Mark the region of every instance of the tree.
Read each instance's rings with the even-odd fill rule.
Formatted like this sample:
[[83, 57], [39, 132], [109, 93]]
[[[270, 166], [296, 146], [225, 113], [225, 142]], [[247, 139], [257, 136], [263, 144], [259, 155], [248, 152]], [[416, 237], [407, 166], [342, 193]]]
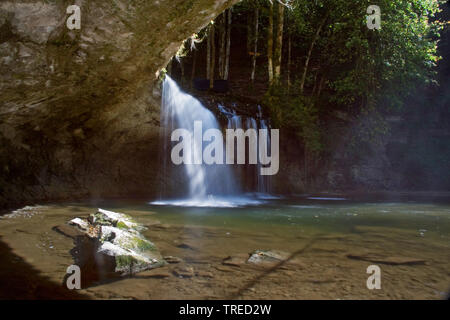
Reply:
[[219, 75], [221, 79], [224, 79], [225, 68], [226, 52], [226, 34], [227, 24], [226, 15], [227, 14], [223, 13], [220, 20], [221, 21], [220, 26], [220, 35], [221, 35], [220, 39], [220, 43], [219, 64]]
[[210, 72], [209, 76], [210, 84], [210, 89], [213, 89], [214, 84], [215, 68], [215, 63], [216, 57], [215, 53], [216, 49], [215, 42], [215, 27], [214, 22], [212, 22], [210, 28], [210, 37], [209, 35], [211, 46], [211, 52], [210, 69], [209, 67]]
[[292, 47], [291, 34], [289, 34], [288, 41], [288, 52], [287, 71], [287, 77], [288, 93], [291, 86], [291, 69], [292, 51]]
[[231, 8], [227, 10], [228, 15], [227, 30], [227, 36], [226, 53], [224, 75], [224, 79], [228, 81], [229, 75], [230, 56], [231, 50], [231, 34], [232, 14], [232, 8]]
[[284, 16], [284, 12], [285, 8], [283, 4], [279, 3], [278, 4], [277, 30], [275, 50], [274, 54], [275, 58], [274, 69], [274, 78], [277, 83], [279, 83], [281, 75], [281, 68], [282, 52], [283, 38]]
[[207, 33], [208, 33], [207, 40], [207, 48], [206, 67], [206, 79], [210, 79], [211, 71], [210, 72], [211, 62], [211, 32], [210, 30], [211, 26], [208, 26]]
[[254, 83], [255, 77], [256, 67], [256, 63], [258, 52], [258, 46], [259, 26], [259, 10], [257, 2], [255, 5], [254, 14], [254, 31], [253, 38], [254, 36], [253, 42], [252, 63], [251, 81]]
[[[438, 10], [438, 2], [434, 0], [380, 0], [377, 4], [381, 9], [381, 30], [372, 30], [367, 27], [366, 18], [368, 2], [364, 0], [313, 0], [294, 0], [289, 16], [288, 34], [292, 37], [292, 50], [303, 58], [299, 79], [300, 85], [288, 95], [283, 87], [269, 88], [265, 106], [271, 110], [271, 118], [279, 128], [284, 128], [296, 135], [303, 142], [305, 154], [305, 176], [311, 177], [311, 169], [324, 147], [327, 127], [322, 127], [337, 110], [344, 115], [352, 137], [351, 145], [357, 146], [378, 141], [388, 130], [384, 114], [404, 105], [408, 98], [414, 95], [418, 86], [425, 86], [433, 84], [436, 63], [438, 59], [436, 51], [438, 25], [431, 19]], [[271, 24], [269, 11], [268, 36], [270, 38]]]
[[273, 5], [272, 1], [269, 1], [269, 23], [267, 37], [267, 49], [268, 67], [269, 85], [272, 85], [273, 81], [274, 74], [273, 71], [273, 29], [274, 25], [273, 16]]
[[305, 62], [302, 76], [300, 82], [300, 93], [303, 94], [305, 81], [310, 60], [312, 53], [313, 50], [317, 40], [319, 37], [321, 31], [324, 26], [329, 14], [328, 11], [325, 16], [322, 20], [317, 28], [317, 29], [312, 40], [307, 54]]

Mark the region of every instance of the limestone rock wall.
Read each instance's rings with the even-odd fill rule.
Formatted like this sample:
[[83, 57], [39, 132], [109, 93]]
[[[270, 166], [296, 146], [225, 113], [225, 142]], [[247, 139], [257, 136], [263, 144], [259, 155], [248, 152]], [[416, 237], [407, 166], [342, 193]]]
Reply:
[[[67, 1], [18, 0], [0, 2], [0, 207], [24, 202], [83, 197], [142, 196], [156, 193], [159, 185], [158, 176], [159, 117], [160, 99], [157, 78], [158, 72], [176, 52], [184, 39], [200, 29], [237, 0], [82, 0]], [[70, 31], [66, 27], [66, 7], [72, 4], [80, 5], [82, 13], [81, 30]]]

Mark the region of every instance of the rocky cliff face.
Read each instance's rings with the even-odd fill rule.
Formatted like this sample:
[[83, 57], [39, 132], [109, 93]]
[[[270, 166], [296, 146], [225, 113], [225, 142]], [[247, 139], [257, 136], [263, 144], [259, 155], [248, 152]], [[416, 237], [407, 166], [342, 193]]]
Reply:
[[[105, 0], [48, 1], [40, 0], [0, 1], [0, 207], [26, 201], [86, 197], [151, 195], [158, 189], [158, 146], [160, 98], [157, 80], [158, 73], [176, 52], [184, 40], [238, 0], [151, 0], [147, 1]], [[66, 26], [66, 7], [75, 3], [81, 7], [81, 30], [70, 31]]]

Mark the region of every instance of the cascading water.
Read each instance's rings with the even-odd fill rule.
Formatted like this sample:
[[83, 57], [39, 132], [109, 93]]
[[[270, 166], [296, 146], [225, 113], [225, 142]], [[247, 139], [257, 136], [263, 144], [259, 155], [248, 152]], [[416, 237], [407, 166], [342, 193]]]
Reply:
[[[258, 175], [258, 192], [262, 194], [269, 194], [271, 190], [270, 179], [270, 177], [266, 176]], [[262, 118], [262, 113], [261, 108], [258, 104], [258, 111], [259, 125], [260, 129], [269, 129], [269, 125], [267, 124], [266, 120]], [[270, 148], [271, 146], [271, 139], [270, 135], [267, 135], [267, 148], [270, 154], [271, 150]], [[260, 170], [260, 166], [259, 164], [258, 171]]]
[[[162, 187], [161, 200], [151, 204], [165, 204], [195, 206], [232, 206], [251, 203], [255, 202], [237, 196], [240, 194], [240, 188], [236, 181], [232, 167], [224, 164], [183, 164], [186, 182], [178, 175], [175, 180], [177, 185], [182, 189], [180, 193], [185, 195], [182, 199], [165, 201], [172, 196]], [[193, 134], [195, 121], [201, 121], [203, 131], [210, 129], [220, 129], [219, 124], [212, 112], [206, 108], [195, 98], [181, 90], [174, 80], [167, 75], [163, 84], [161, 118], [163, 145], [163, 178], [165, 179], [175, 172], [174, 166], [171, 162], [170, 154], [172, 149], [171, 134], [175, 129], [182, 128]], [[187, 150], [189, 158], [201, 157], [203, 151], [202, 145], [197, 145], [195, 139], [191, 139], [193, 146]]]
[[[175, 82], [167, 75], [163, 85], [162, 118], [162, 122], [165, 131], [164, 138], [164, 146], [165, 154], [168, 155], [171, 146], [170, 135], [172, 131], [178, 128], [186, 129], [193, 134], [195, 121], [201, 121], [203, 130], [214, 129], [221, 129], [213, 113], [202, 105], [199, 101], [190, 95], [183, 92]], [[225, 165], [183, 164], [188, 181], [188, 192], [190, 198], [194, 198], [201, 199], [211, 195], [229, 195], [239, 192], [235, 183], [233, 175], [229, 168]], [[197, 157], [201, 158], [203, 151], [202, 145], [197, 145], [195, 139], [192, 139], [193, 147], [186, 150], [195, 153], [187, 156], [193, 158]], [[167, 169], [167, 157], [164, 161]]]
[[[237, 115], [234, 110], [230, 111], [222, 105], [219, 104], [218, 107], [221, 113], [225, 115], [228, 119], [227, 128], [230, 129], [256, 129], [254, 130], [263, 129], [269, 129], [269, 127], [266, 120], [262, 118], [262, 111], [260, 106], [258, 104], [258, 110], [257, 119], [251, 117], [247, 117], [244, 122], [242, 116]], [[252, 177], [256, 177], [256, 180], [254, 190], [258, 193], [260, 197], [268, 197], [270, 192], [270, 176], [263, 176], [259, 174], [261, 167], [260, 162], [252, 168]], [[270, 135], [267, 135], [267, 148], [270, 153], [270, 147], [271, 143], [270, 139]], [[240, 176], [242, 173], [240, 167], [236, 169]], [[259, 143], [258, 146], [259, 149]]]

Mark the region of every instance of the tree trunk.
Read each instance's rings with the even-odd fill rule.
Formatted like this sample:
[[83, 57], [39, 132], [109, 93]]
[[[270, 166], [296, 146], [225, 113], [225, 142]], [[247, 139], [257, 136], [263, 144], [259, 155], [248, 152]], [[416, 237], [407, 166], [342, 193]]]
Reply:
[[302, 94], [304, 90], [304, 87], [307, 73], [308, 67], [313, 49], [321, 31], [328, 17], [328, 12], [325, 17], [321, 22], [316, 32], [310, 45], [310, 46], [306, 59], [303, 72], [301, 79], [300, 86], [300, 93]]
[[273, 4], [271, 1], [269, 4], [269, 15], [268, 38], [267, 47], [268, 67], [269, 85], [272, 85], [273, 81]]
[[305, 183], [305, 187], [308, 188], [308, 178], [307, 174], [308, 176], [307, 167], [307, 148], [305, 144], [304, 155], [304, 175]]
[[277, 83], [279, 83], [281, 75], [281, 69], [282, 49], [283, 39], [284, 17], [284, 5], [278, 3], [278, 21], [277, 30], [276, 41], [275, 52], [274, 56], [275, 56], [274, 78]]
[[254, 16], [248, 15], [247, 16], [247, 52], [249, 52], [253, 50], [253, 41], [252, 41], [254, 34], [253, 36], [254, 26]]
[[291, 39], [291, 35], [289, 35], [288, 42], [288, 54], [287, 71], [287, 76], [288, 92], [289, 92], [291, 84], [290, 74], [291, 72], [291, 52], [292, 46]]
[[313, 88], [311, 94], [311, 96], [314, 96], [316, 91], [317, 85], [317, 79], [319, 71], [317, 71], [314, 76], [314, 79], [313, 84], [314, 82]]
[[213, 89], [214, 82], [215, 62], [215, 38], [215, 25], [213, 24], [212, 23], [210, 31], [211, 43], [211, 58], [210, 77], [210, 89]]
[[251, 80], [253, 84], [254, 83], [256, 70], [256, 64], [258, 48], [259, 22], [258, 23], [259, 17], [259, 10], [256, 6], [254, 15], [255, 23], [254, 33], [253, 46], [252, 66]]
[[228, 9], [228, 15], [227, 34], [227, 39], [226, 54], [225, 65], [224, 76], [224, 80], [228, 80], [229, 76], [230, 53], [231, 49], [231, 32], [232, 14], [232, 8]]
[[323, 84], [325, 80], [325, 78], [323, 74], [320, 79], [317, 93], [317, 98], [319, 98], [322, 90], [323, 88]]
[[[210, 75], [211, 57], [211, 32], [209, 28], [208, 32], [207, 41], [207, 49], [206, 66], [206, 79], [209, 79]], [[211, 27], [212, 26], [208, 27], [211, 28]]]
[[226, 15], [224, 12], [222, 15], [220, 31], [221, 35], [220, 42], [219, 65], [219, 77], [224, 80], [224, 75], [225, 67], [224, 69], [225, 59], [225, 54], [226, 34], [226, 27], [227, 23], [226, 19]]

